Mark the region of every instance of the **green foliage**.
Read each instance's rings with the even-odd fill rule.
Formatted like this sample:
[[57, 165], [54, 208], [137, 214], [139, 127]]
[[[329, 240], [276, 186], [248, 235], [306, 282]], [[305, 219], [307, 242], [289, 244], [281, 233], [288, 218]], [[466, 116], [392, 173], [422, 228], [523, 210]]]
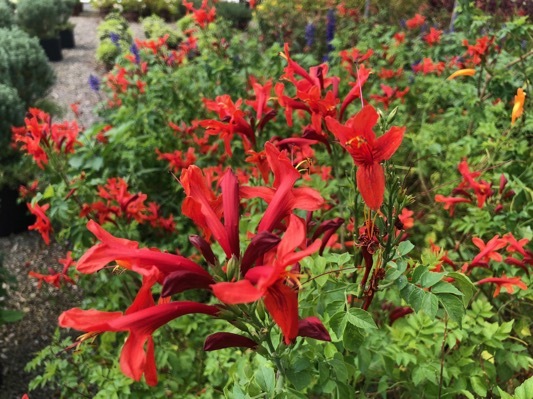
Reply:
[[[118, 14], [109, 14], [103, 22], [98, 26], [97, 31], [99, 39], [99, 45], [96, 51], [96, 59], [100, 62], [105, 65], [107, 69], [111, 69], [120, 54], [128, 50], [133, 40], [131, 31], [127, 22], [123, 17]], [[118, 40], [115, 44], [111, 38], [116, 36]]]
[[26, 108], [37, 99], [45, 96], [55, 79], [53, 71], [47, 61], [46, 55], [40, 46], [37, 39], [31, 38], [24, 32], [16, 28], [12, 29], [0, 29], [0, 82], [16, 89], [19, 97], [24, 103]]
[[165, 23], [165, 21], [160, 17], [156, 15], [152, 15], [147, 17], [142, 20], [142, 24], [145, 34], [146, 38], [151, 39], [155, 39], [165, 37], [163, 36], [168, 35], [168, 38], [166, 42], [169, 48], [176, 48], [181, 40], [181, 38], [176, 27], [172, 27]]
[[18, 95], [17, 91], [12, 87], [0, 83], [0, 146], [3, 148], [7, 148], [11, 139], [11, 126], [19, 126], [22, 124], [25, 112], [25, 105]]
[[10, 310], [5, 308], [5, 303], [7, 298], [7, 292], [6, 287], [13, 284], [15, 280], [13, 276], [11, 276], [3, 266], [3, 257], [0, 253], [0, 326], [4, 325], [4, 324], [16, 322], [24, 317], [24, 313], [20, 311]]
[[231, 22], [233, 27], [241, 29], [245, 29], [252, 18], [252, 13], [250, 9], [244, 4], [238, 3], [220, 2], [216, 4], [216, 10], [217, 18], [222, 18], [227, 20]]
[[12, 7], [5, 1], [7, 0], [0, 0], [0, 28], [9, 28], [13, 26], [15, 22], [15, 16]]
[[41, 39], [57, 37], [62, 19], [62, 8], [64, 3], [53, 0], [20, 0], [17, 5], [17, 22], [20, 27], [31, 35]]

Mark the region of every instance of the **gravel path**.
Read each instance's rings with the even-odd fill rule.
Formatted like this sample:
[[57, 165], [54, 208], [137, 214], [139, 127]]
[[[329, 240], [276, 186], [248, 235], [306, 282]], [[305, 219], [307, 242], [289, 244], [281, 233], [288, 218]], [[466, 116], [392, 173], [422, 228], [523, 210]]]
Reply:
[[[58, 271], [62, 266], [57, 263], [58, 259], [64, 257], [67, 249], [56, 243], [46, 246], [39, 234], [31, 232], [0, 238], [0, 253], [4, 258], [3, 266], [16, 279], [16, 284], [9, 287], [6, 308], [25, 311], [25, 317], [18, 323], [0, 326], [0, 399], [20, 399], [27, 390], [28, 383], [35, 376], [24, 372], [24, 367], [35, 355], [39, 351], [51, 342], [57, 323], [57, 317], [63, 311], [79, 304], [81, 295], [77, 287], [69, 286], [60, 290], [47, 286], [38, 289], [36, 280], [27, 276], [30, 270], [47, 274], [49, 266]], [[88, 84], [88, 79], [91, 74], [102, 77], [105, 71], [96, 64], [95, 53], [98, 42], [96, 34], [96, 29], [101, 20], [96, 13], [85, 12], [80, 16], [70, 18], [75, 25], [75, 49], [63, 50], [63, 61], [51, 64], [57, 76], [57, 82], [47, 97], [65, 110], [63, 119], [70, 120], [75, 118], [69, 104], [78, 103], [80, 113], [79, 122], [81, 126], [89, 127], [99, 118], [92, 112], [96, 104], [101, 100], [98, 94], [92, 91]], [[60, 396], [56, 393], [45, 389], [30, 392], [31, 399], [52, 399]], [[139, 24], [130, 24], [136, 37], [143, 38], [142, 30]]]

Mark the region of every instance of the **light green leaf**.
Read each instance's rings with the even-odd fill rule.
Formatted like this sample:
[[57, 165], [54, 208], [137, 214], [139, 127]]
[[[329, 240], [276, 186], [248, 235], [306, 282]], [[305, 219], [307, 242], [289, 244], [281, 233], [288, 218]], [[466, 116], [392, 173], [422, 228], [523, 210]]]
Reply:
[[274, 390], [275, 386], [275, 375], [274, 370], [266, 365], [261, 366], [255, 373], [255, 378], [257, 383], [261, 389], [265, 392], [272, 394]]
[[515, 390], [514, 395], [516, 399], [529, 399], [533, 398], [533, 377], [530, 377]]
[[445, 274], [446, 273], [437, 273], [428, 271], [427, 273], [422, 274], [421, 278], [420, 279], [420, 285], [425, 288], [429, 288], [440, 282]]
[[468, 304], [473, 295], [477, 290], [475, 286], [467, 276], [461, 273], [457, 272], [451, 272], [446, 276], [454, 279], [454, 283], [457, 287], [463, 294], [463, 302], [466, 307]]
[[455, 287], [455, 286], [448, 282], [442, 281], [440, 281], [432, 287], [431, 292], [435, 294], [441, 294], [445, 293], [452, 294], [459, 296], [463, 296], [463, 293]]
[[477, 376], [471, 376], [470, 379], [471, 386], [475, 393], [481, 397], [486, 397], [487, 393], [487, 388], [483, 379]]

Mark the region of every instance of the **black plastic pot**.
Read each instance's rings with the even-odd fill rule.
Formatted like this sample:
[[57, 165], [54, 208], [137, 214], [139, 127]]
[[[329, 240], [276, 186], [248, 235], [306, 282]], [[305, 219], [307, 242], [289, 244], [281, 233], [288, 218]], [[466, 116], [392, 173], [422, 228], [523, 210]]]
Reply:
[[79, 16], [83, 11], [83, 3], [79, 2], [74, 6], [72, 15], [75, 16]]
[[45, 39], [40, 39], [39, 42], [41, 46], [45, 52], [49, 60], [53, 62], [60, 61], [63, 59], [61, 49], [62, 49], [61, 45], [61, 41], [59, 37], [55, 38]]
[[22, 203], [17, 203], [18, 194], [18, 190], [9, 187], [0, 188], [0, 238], [12, 234], [27, 231], [29, 225], [33, 224], [35, 222], [35, 218], [29, 214], [26, 204]]
[[59, 32], [61, 43], [61, 47], [65, 49], [70, 49], [75, 48], [75, 44], [74, 33], [73, 29], [64, 29], [66, 30], [62, 30]]

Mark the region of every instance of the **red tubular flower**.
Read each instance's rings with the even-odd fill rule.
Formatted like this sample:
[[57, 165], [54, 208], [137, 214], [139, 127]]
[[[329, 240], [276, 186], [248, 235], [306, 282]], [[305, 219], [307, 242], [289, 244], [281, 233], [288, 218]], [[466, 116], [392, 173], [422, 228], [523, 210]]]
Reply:
[[310, 317], [303, 319], [299, 320], [298, 325], [298, 336], [304, 337], [308, 337], [324, 341], [332, 341], [329, 333], [323, 325], [321, 321], [316, 317]]
[[500, 294], [501, 288], [505, 288], [506, 291], [510, 294], [514, 293], [515, 286], [521, 289], [527, 290], [527, 285], [522, 281], [520, 277], [507, 277], [504, 275], [501, 277], [492, 277], [483, 279], [476, 282], [475, 284], [478, 285], [489, 283], [492, 283], [497, 285], [493, 295], [495, 297]]
[[49, 245], [50, 243], [50, 234], [52, 230], [52, 226], [50, 221], [45, 212], [49, 209], [50, 205], [48, 204], [41, 206], [36, 202], [33, 206], [31, 203], [27, 203], [27, 207], [32, 214], [36, 216], [36, 222], [32, 225], [27, 228], [30, 230], [37, 230], [41, 235], [46, 244]]
[[357, 180], [357, 186], [367, 206], [374, 210], [378, 210], [383, 203], [385, 187], [385, 180], [384, 171], [380, 163], [390, 158], [397, 150], [403, 139], [405, 128], [393, 127], [385, 134], [377, 138], [372, 130], [379, 117], [375, 109], [368, 104], [361, 111], [351, 118], [343, 125], [333, 118], [327, 116], [326, 123], [328, 128], [336, 137], [344, 148], [349, 152], [358, 168], [356, 176]]
[[438, 194], [436, 195], [435, 196], [435, 201], [440, 203], [444, 203], [444, 209], [449, 211], [450, 216], [453, 216], [454, 212], [455, 206], [458, 203], [471, 203], [470, 199], [459, 197], [445, 197], [442, 195]]
[[121, 371], [127, 376], [139, 382], [144, 373], [147, 384], [153, 386], [157, 385], [157, 376], [154, 352], [154, 344], [152, 335], [155, 330], [174, 319], [192, 313], [200, 313], [214, 316], [219, 312], [216, 307], [194, 302], [183, 301], [167, 303], [154, 306], [147, 306], [130, 311], [131, 307], [123, 314], [119, 312], [106, 312], [95, 310], [82, 310], [78, 308], [74, 308], [62, 313], [59, 317], [59, 326], [66, 328], [73, 328], [81, 331], [98, 333], [109, 331], [113, 332], [128, 331], [129, 335], [122, 349], [120, 360]]
[[246, 348], [255, 349], [258, 345], [257, 343], [249, 338], [236, 334], [225, 332], [219, 332], [211, 335], [206, 338], [204, 345], [204, 351], [211, 351], [233, 347]]
[[501, 239], [498, 235], [496, 235], [485, 244], [481, 238], [475, 237], [471, 239], [474, 245], [480, 249], [480, 253], [472, 260], [471, 264], [475, 265], [481, 262], [484, 263], [488, 263], [490, 259], [500, 262], [503, 260], [502, 255], [499, 253], [497, 251], [503, 248], [507, 245], [507, 241], [505, 239]]
[[183, 171], [180, 179], [181, 183], [185, 190], [187, 196], [182, 205], [182, 212], [196, 223], [201, 228], [208, 239], [212, 233], [223, 249], [228, 259], [233, 256], [240, 257], [238, 228], [239, 212], [239, 191], [238, 182], [232, 171], [228, 169], [221, 180], [222, 196], [222, 211], [224, 215], [224, 224], [220, 221], [221, 216], [220, 199], [216, 197], [210, 189], [202, 172], [197, 166], [193, 165]]
[[319, 209], [322, 205], [324, 201], [318, 192], [309, 188], [294, 188], [294, 184], [300, 176], [299, 172], [293, 167], [286, 154], [279, 151], [274, 144], [267, 142], [265, 146], [265, 150], [268, 162], [274, 174], [273, 188], [265, 187], [241, 187], [240, 193], [243, 198], [249, 198], [260, 197], [265, 200], [269, 204], [258, 227], [258, 231], [272, 231], [281, 220], [290, 214], [293, 209], [301, 209], [309, 211], [313, 211]]
[[194, 273], [200, 278], [210, 278], [210, 275], [200, 266], [194, 262], [182, 256], [166, 253], [159, 252], [148, 248], [138, 248], [137, 242], [115, 237], [108, 233], [99, 225], [92, 220], [88, 222], [87, 228], [102, 242], [91, 247], [78, 261], [77, 268], [79, 272], [88, 274], [97, 272], [109, 263], [115, 261], [121, 266], [143, 275], [151, 274], [154, 266], [161, 273], [163, 277], [173, 272], [184, 270]]
[[[227, 304], [236, 304], [253, 302], [263, 298], [267, 310], [281, 330], [284, 336], [287, 345], [298, 335], [298, 308], [297, 291], [293, 286], [299, 284], [298, 275], [293, 268], [296, 263], [319, 249], [321, 241], [317, 240], [302, 251], [295, 252], [296, 249], [305, 243], [306, 234], [304, 222], [296, 216], [291, 214], [287, 230], [277, 248], [274, 259], [262, 266], [258, 266], [249, 270], [244, 279], [234, 283], [218, 283], [211, 286], [215, 295], [223, 302]], [[287, 285], [288, 281], [291, 286]]]
[[250, 82], [254, 91], [256, 99], [254, 100], [245, 100], [246, 104], [254, 108], [256, 112], [256, 121], [260, 121], [264, 113], [270, 112], [273, 109], [267, 106], [267, 102], [269, 98], [272, 87], [272, 79], [268, 80], [263, 86], [257, 82], [254, 76], [250, 76]]

